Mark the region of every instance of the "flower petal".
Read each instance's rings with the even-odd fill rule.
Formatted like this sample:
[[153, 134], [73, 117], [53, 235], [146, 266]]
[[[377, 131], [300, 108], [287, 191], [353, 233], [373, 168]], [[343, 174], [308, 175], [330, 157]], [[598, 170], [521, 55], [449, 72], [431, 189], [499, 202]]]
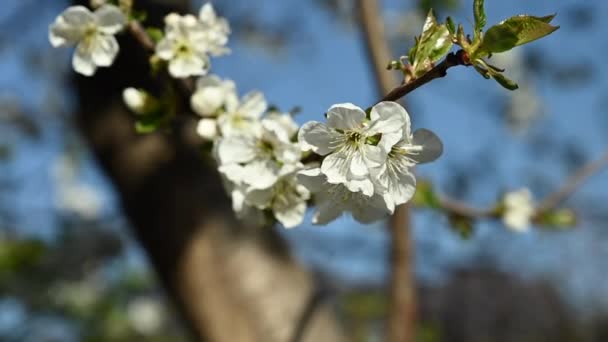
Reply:
[[92, 56], [94, 63], [98, 66], [107, 67], [111, 65], [119, 51], [119, 45], [114, 36], [110, 35], [97, 34], [94, 39], [91, 43]]
[[247, 94], [242, 98], [242, 102], [238, 110], [242, 116], [252, 118], [258, 118], [266, 111], [267, 107], [267, 103], [265, 98], [262, 92], [254, 91]]
[[54, 47], [57, 47], [72, 44], [76, 44], [82, 37], [87, 26], [94, 22], [93, 14], [84, 6], [71, 6], [65, 10], [62, 14], [58, 16], [53, 24], [49, 27], [49, 40]]
[[316, 225], [323, 225], [327, 224], [342, 215], [344, 211], [344, 206], [336, 204], [329, 201], [325, 201], [317, 204], [317, 209], [312, 219], [312, 223]]
[[106, 34], [113, 35], [117, 33], [125, 27], [127, 20], [126, 16], [122, 12], [119, 8], [113, 5], [104, 5], [96, 10], [94, 13], [98, 26], [98, 30]]
[[292, 228], [297, 226], [302, 223], [306, 209], [306, 203], [303, 201], [299, 201], [301, 202], [289, 203], [289, 206], [273, 206], [273, 213], [277, 220], [286, 228]]
[[213, 7], [211, 3], [205, 3], [201, 8], [199, 12], [199, 20], [204, 23], [213, 23], [217, 18], [217, 16]]
[[340, 152], [336, 152], [338, 153], [333, 153], [326, 156], [321, 165], [321, 172], [327, 176], [327, 182], [333, 184], [346, 184], [352, 158], [348, 154]]
[[260, 209], [266, 209], [270, 204], [274, 194], [272, 188], [268, 188], [266, 189], [253, 189], [247, 192], [245, 198], [246, 202], [253, 206], [254, 206]]
[[323, 190], [326, 185], [326, 178], [321, 172], [321, 168], [315, 168], [299, 171], [296, 176], [299, 183], [308, 189], [312, 193], [318, 192]]
[[244, 171], [247, 176], [243, 181], [247, 184], [251, 186], [252, 189], [264, 189], [268, 188], [272, 186], [277, 182], [280, 169], [276, 163], [268, 160], [256, 160], [244, 166]]
[[178, 78], [184, 78], [192, 76], [198, 76], [203, 75], [207, 73], [209, 67], [209, 63], [208, 59], [197, 56], [193, 54], [186, 54], [177, 56], [170, 61], [169, 66], [169, 72], [173, 77]]
[[360, 127], [365, 119], [366, 115], [364, 111], [360, 108], [351, 103], [345, 103], [341, 104], [337, 104], [330, 107], [327, 113], [327, 125], [332, 128], [344, 130], [352, 130]]
[[92, 76], [95, 72], [97, 68], [93, 60], [93, 58], [89, 48], [83, 43], [79, 43], [77, 47], [72, 58], [72, 64], [75, 71], [85, 76]]
[[196, 129], [197, 134], [205, 139], [210, 140], [215, 139], [218, 135], [217, 122], [213, 119], [209, 119], [206, 118], [199, 120]]
[[233, 136], [235, 137], [224, 138], [219, 141], [217, 151], [220, 164], [239, 163], [244, 163], [253, 160], [256, 156], [258, 151], [254, 140], [246, 137], [238, 136]]
[[371, 122], [369, 127], [366, 129], [367, 134], [373, 135], [379, 133], [389, 133], [396, 132], [400, 130], [405, 131], [409, 131], [410, 127], [410, 122], [408, 113], [402, 106], [395, 102], [388, 101], [384, 101], [373, 106], [370, 115]]
[[435, 160], [440, 157], [443, 151], [443, 145], [440, 139], [432, 132], [426, 129], [419, 129], [414, 132], [413, 137], [413, 144], [415, 145], [422, 146], [422, 151], [416, 155], [410, 155], [409, 157], [414, 160], [418, 163], [424, 163], [431, 162]]
[[159, 42], [156, 46], [155, 52], [157, 56], [163, 60], [171, 60], [175, 55], [174, 44], [175, 44], [171, 39], [165, 38]]
[[316, 121], [311, 121], [304, 124], [300, 129], [298, 133], [298, 140], [301, 145], [303, 150], [311, 150], [320, 155], [325, 155], [333, 151], [337, 146], [337, 142], [343, 138], [342, 135], [324, 124]]

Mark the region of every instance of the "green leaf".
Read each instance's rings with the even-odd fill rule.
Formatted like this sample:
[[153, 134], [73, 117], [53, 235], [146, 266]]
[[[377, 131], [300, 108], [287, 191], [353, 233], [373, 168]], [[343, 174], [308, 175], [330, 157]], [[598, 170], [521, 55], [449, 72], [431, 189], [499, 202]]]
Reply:
[[162, 39], [164, 35], [162, 30], [158, 28], [154, 27], [149, 27], [145, 29], [149, 37], [156, 43], [157, 43]]
[[475, 29], [475, 33], [476, 35], [483, 30], [487, 22], [487, 19], [484, 8], [484, 0], [475, 0], [474, 3], [474, 7]]
[[542, 17], [537, 17], [525, 15], [518, 15], [510, 18], [488, 29], [484, 36], [481, 44], [478, 49], [478, 54], [487, 54], [508, 51], [514, 47], [528, 43], [543, 37], [557, 30], [560, 26], [553, 26], [548, 23], [553, 19], [554, 15]]
[[519, 88], [519, 86], [513, 81], [504, 76], [502, 73], [495, 73], [491, 74], [491, 77], [495, 79], [500, 85], [509, 90], [515, 90]]
[[456, 34], [456, 27], [454, 22], [451, 17], [448, 16], [446, 19], [446, 26], [451, 34], [454, 35]]
[[438, 24], [432, 10], [428, 14], [423, 27], [423, 31], [420, 37], [416, 40], [416, 44], [410, 51], [408, 55], [409, 60], [413, 67], [415, 76], [419, 76], [425, 72], [436, 62], [445, 56], [449, 52], [452, 47], [452, 36], [446, 24]]
[[416, 187], [416, 191], [413, 198], [413, 204], [419, 207], [423, 207], [437, 209], [441, 209], [441, 203], [438, 196], [435, 192], [431, 183], [427, 181], [423, 180], [417, 183]]
[[150, 115], [139, 117], [135, 124], [135, 129], [137, 133], [144, 134], [152, 133], [158, 130], [162, 125], [165, 120], [162, 115], [157, 114]]

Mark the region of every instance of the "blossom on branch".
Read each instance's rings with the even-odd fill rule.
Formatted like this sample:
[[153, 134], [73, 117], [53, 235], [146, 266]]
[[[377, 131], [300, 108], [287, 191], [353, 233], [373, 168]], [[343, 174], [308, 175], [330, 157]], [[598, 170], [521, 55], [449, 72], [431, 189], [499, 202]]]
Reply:
[[391, 148], [387, 156], [386, 162], [372, 168], [371, 171], [375, 184], [382, 189], [383, 197], [391, 214], [396, 206], [405, 203], [411, 199], [416, 189], [416, 180], [414, 175], [412, 169], [416, 164], [430, 162], [436, 159], [442, 154], [443, 146], [439, 138], [431, 131], [424, 129], [420, 129], [411, 134], [410, 117], [406, 110], [401, 106], [394, 102], [383, 102], [374, 107], [377, 111], [382, 111], [398, 113], [403, 117], [403, 125], [401, 130], [402, 136]]
[[506, 193], [503, 200], [504, 202], [503, 222], [507, 228], [517, 232], [524, 232], [528, 230], [535, 212], [535, 209], [532, 195], [529, 189], [523, 188], [519, 190]]
[[303, 125], [299, 132], [298, 139], [305, 150], [310, 150], [325, 157], [320, 167], [321, 171], [327, 178], [327, 182], [331, 184], [342, 184], [351, 191], [356, 192], [360, 191], [369, 196], [374, 195], [374, 186], [370, 177], [370, 168], [379, 167], [385, 162], [390, 149], [401, 137], [401, 131], [405, 118], [391, 107], [377, 105], [372, 108], [369, 119], [361, 108], [349, 103], [332, 105], [327, 114], [327, 124], [314, 121], [309, 122]]
[[206, 75], [210, 67], [209, 55], [218, 56], [228, 53], [229, 49], [225, 47], [230, 31], [227, 20], [217, 17], [211, 5], [206, 3], [201, 10], [199, 18], [193, 15], [182, 15], [171, 13], [165, 17], [165, 35], [156, 47], [156, 53], [159, 58], [169, 63], [169, 73], [174, 77], [179, 78]]
[[49, 28], [49, 40], [53, 47], [58, 47], [76, 45], [76, 49], [72, 59], [72, 64], [75, 71], [86, 76], [92, 76], [98, 67], [110, 67], [119, 52], [119, 46], [114, 35], [123, 29], [127, 21], [125, 16], [118, 7], [111, 5], [104, 5], [93, 12], [82, 6], [71, 6], [58, 16], [53, 24]]

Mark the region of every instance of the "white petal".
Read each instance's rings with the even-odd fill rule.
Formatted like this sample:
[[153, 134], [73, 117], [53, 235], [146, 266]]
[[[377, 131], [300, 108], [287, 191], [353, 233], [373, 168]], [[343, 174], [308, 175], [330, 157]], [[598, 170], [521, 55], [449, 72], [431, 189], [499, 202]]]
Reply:
[[242, 102], [238, 110], [243, 116], [251, 118], [258, 118], [266, 111], [267, 107], [267, 103], [262, 92], [254, 91], [247, 94], [243, 97]]
[[112, 64], [115, 58], [119, 51], [119, 46], [114, 36], [110, 35], [97, 34], [91, 43], [92, 56], [94, 63], [98, 66], [108, 67]]
[[259, 152], [256, 146], [256, 141], [248, 137], [242, 136], [233, 136], [231, 137], [225, 137], [217, 143], [217, 153], [220, 164], [241, 163], [246, 163], [255, 159]]
[[71, 6], [65, 10], [62, 14], [57, 17], [54, 23], [50, 26], [49, 35], [49, 40], [54, 47], [77, 43], [77, 41], [81, 39], [84, 32], [87, 27], [95, 21], [93, 15], [85, 6]]
[[155, 51], [157, 56], [163, 60], [171, 60], [175, 55], [174, 47], [174, 43], [171, 39], [165, 38], [163, 38], [156, 46], [156, 47]]
[[103, 33], [112, 35], [117, 33], [124, 28], [127, 21], [126, 17], [119, 8], [113, 5], [104, 5], [95, 11], [94, 15], [97, 21], [98, 29]]
[[186, 54], [184, 55], [179, 55], [172, 59], [169, 64], [169, 72], [173, 77], [178, 78], [184, 78], [192, 76], [197, 76], [204, 75], [207, 71], [209, 66], [209, 62], [205, 59], [200, 57], [193, 54]]
[[392, 149], [392, 147], [396, 145], [399, 141], [403, 139], [403, 135], [400, 129], [399, 131], [392, 133], [386, 133], [382, 134], [380, 141], [377, 146], [379, 148], [386, 154], [388, 154]]
[[410, 157], [418, 163], [424, 163], [431, 162], [435, 160], [440, 157], [443, 151], [443, 145], [440, 139], [432, 132], [428, 130], [424, 129], [419, 129], [414, 132], [413, 137], [413, 144], [416, 145], [422, 146], [422, 150], [419, 154], [415, 155], [410, 155]]
[[367, 130], [368, 134], [387, 133], [395, 132], [400, 130], [405, 131], [409, 131], [409, 116], [405, 109], [396, 102], [385, 101], [377, 104], [372, 108], [370, 115], [371, 123]]
[[209, 119], [205, 118], [198, 121], [196, 132], [203, 138], [208, 140], [212, 140], [218, 137], [218, 133], [217, 124], [214, 119]]
[[306, 209], [306, 203], [302, 201], [303, 202], [293, 203], [289, 206], [281, 207], [273, 206], [273, 211], [274, 215], [279, 222], [286, 228], [292, 228], [297, 226], [302, 223]]
[[387, 158], [388, 152], [390, 149], [387, 151], [382, 148], [378, 146], [368, 145], [364, 145], [362, 148], [362, 153], [365, 157], [364, 161], [367, 167], [368, 168], [372, 168], [377, 167], [385, 163]]
[[273, 191], [271, 187], [266, 189], [254, 189], [247, 192], [245, 199], [247, 203], [260, 209], [268, 208], [270, 204], [273, 197]]
[[265, 189], [270, 187], [274, 185], [278, 180], [279, 168], [277, 164], [271, 161], [257, 160], [245, 165], [244, 170], [247, 177], [242, 181], [251, 186], [252, 189]]
[[217, 17], [211, 3], [205, 3], [201, 8], [199, 14], [199, 20], [204, 23], [213, 23], [216, 19]]
[[[396, 177], [389, 182], [387, 190], [383, 197], [387, 203], [392, 202], [395, 206], [406, 203], [411, 199], [414, 194], [416, 190], [416, 181], [415, 176], [410, 172], [407, 171], [396, 174]], [[391, 207], [389, 204], [389, 208]]]
[[219, 108], [223, 105], [224, 99], [223, 92], [221, 88], [217, 87], [207, 87], [195, 91], [191, 98], [191, 105], [193, 110], [200, 115], [205, 116], [211, 116], [215, 114]]
[[363, 179], [359, 179], [349, 180], [345, 184], [349, 191], [356, 193], [361, 193], [366, 196], [372, 196], [374, 193], [374, 186], [372, 181], [368, 177]]
[[352, 215], [355, 220], [361, 223], [368, 224], [383, 219], [387, 217], [389, 213], [385, 210], [380, 209], [372, 206], [361, 206], [351, 212]]
[[252, 139], [245, 137], [236, 136], [232, 137], [224, 138], [218, 142], [218, 157], [220, 161], [220, 164], [237, 163], [243, 163], [248, 162], [254, 159], [258, 152], [255, 141]]
[[317, 210], [313, 216], [312, 220], [313, 224], [319, 225], [323, 225], [327, 224], [332, 221], [341, 216], [344, 211], [344, 207], [328, 201], [326, 202], [317, 204]]
[[327, 184], [326, 182], [326, 178], [321, 172], [320, 168], [315, 168], [311, 169], [303, 170], [297, 173], [297, 178], [298, 182], [308, 189], [312, 193], [318, 192], [323, 190]]
[[347, 180], [347, 176], [349, 172], [350, 166], [350, 160], [349, 155], [339, 152], [327, 155], [321, 165], [321, 172], [327, 176], [327, 181], [332, 184], [346, 184]]
[[72, 64], [75, 71], [85, 76], [92, 76], [95, 72], [97, 68], [93, 60], [93, 58], [86, 44], [80, 43], [77, 47], [72, 58]]
[[338, 104], [331, 106], [327, 113], [327, 125], [332, 128], [344, 130], [352, 130], [357, 128], [361, 126], [366, 117], [365, 112], [360, 108], [350, 103], [346, 103], [342, 104]]
[[356, 178], [360, 178], [365, 176], [369, 174], [369, 172], [366, 164], [363, 158], [363, 157], [362, 153], [354, 153], [351, 159], [350, 160], [350, 174], [354, 176]]
[[241, 184], [247, 177], [246, 171], [244, 167], [235, 163], [230, 164], [220, 165], [217, 170], [227, 179], [231, 182], [237, 184]]
[[142, 113], [144, 109], [146, 102], [146, 93], [138, 89], [131, 87], [124, 89], [122, 95], [123, 101], [130, 110], [136, 113]]
[[304, 150], [311, 150], [320, 155], [325, 155], [334, 150], [337, 146], [337, 142], [342, 138], [341, 134], [330, 128], [326, 125], [322, 123], [314, 121], [309, 121], [300, 128], [298, 135], [298, 139]]

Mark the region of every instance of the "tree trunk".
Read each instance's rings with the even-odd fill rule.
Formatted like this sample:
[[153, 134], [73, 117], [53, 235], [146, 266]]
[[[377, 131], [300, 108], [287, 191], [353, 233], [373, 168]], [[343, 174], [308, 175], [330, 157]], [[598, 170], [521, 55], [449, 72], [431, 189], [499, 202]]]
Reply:
[[[192, 142], [193, 126], [190, 122], [171, 132], [142, 135], [135, 134], [133, 117], [122, 104], [121, 91], [128, 86], [155, 88], [155, 83], [149, 77], [146, 55], [129, 36], [120, 39], [121, 54], [112, 68], [99, 70], [94, 78], [74, 77], [78, 108], [76, 118], [80, 131], [92, 149], [101, 167], [114, 186], [134, 234], [145, 250], [162, 284], [178, 309], [185, 326], [189, 328], [196, 340], [237, 342], [244, 341], [290, 341], [316, 290], [314, 279], [291, 258], [286, 246], [274, 229], [250, 229], [235, 220], [219, 177], [212, 165], [204, 163]], [[322, 304], [306, 324], [303, 341], [344, 341], [333, 315], [327, 306]], [[151, 22], [159, 23], [170, 8], [149, 1], [138, 1], [139, 8], [146, 8]], [[172, 1], [172, 9], [184, 9], [187, 1]], [[161, 1], [166, 6], [170, 1]]]

